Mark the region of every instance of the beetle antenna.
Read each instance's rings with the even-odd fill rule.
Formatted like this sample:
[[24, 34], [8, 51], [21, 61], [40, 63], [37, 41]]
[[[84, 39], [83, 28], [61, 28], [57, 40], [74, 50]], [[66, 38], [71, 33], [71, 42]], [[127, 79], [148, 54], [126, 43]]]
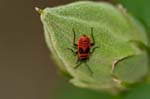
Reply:
[[73, 36], [73, 46], [77, 46], [77, 44], [75, 44], [75, 38], [76, 34], [75, 36], [75, 31], [76, 30], [72, 29], [74, 35]]
[[93, 27], [91, 27], [91, 35], [93, 42], [92, 44], [91, 42], [91, 45], [95, 45], [95, 40], [93, 34]]

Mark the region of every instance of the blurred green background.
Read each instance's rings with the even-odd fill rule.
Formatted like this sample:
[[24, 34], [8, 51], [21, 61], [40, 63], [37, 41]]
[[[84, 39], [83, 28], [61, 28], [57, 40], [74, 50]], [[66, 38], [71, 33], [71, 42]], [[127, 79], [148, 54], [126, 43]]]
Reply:
[[[0, 0], [0, 59], [0, 99], [135, 99], [150, 99], [150, 84], [144, 84], [140, 85], [133, 89], [128, 92], [125, 92], [118, 95], [112, 95], [102, 92], [97, 92], [84, 89], [77, 88], [68, 83], [62, 76], [58, 75], [56, 67], [49, 57], [50, 53], [45, 43], [43, 30], [39, 15], [34, 9], [35, 5], [41, 8], [44, 8], [48, 6], [51, 7], [55, 6], [69, 3], [75, 0]], [[147, 28], [148, 34], [150, 31], [150, 0], [117, 0], [125, 5], [131, 14], [141, 21], [143, 25]], [[109, 1], [115, 1], [113, 0], [106, 0]]]

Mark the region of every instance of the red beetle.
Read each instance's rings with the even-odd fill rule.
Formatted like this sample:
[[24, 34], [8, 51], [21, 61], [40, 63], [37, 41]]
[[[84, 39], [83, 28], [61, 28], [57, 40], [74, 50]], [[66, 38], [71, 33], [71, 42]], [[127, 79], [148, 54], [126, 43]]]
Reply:
[[96, 45], [95, 44], [95, 41], [93, 35], [93, 28], [91, 28], [91, 36], [93, 41], [91, 44], [91, 41], [89, 37], [85, 35], [80, 36], [78, 40], [78, 44], [75, 43], [75, 32], [73, 28], [73, 32], [74, 34], [73, 41], [73, 46], [76, 50], [77, 48], [77, 51], [72, 50], [74, 49], [68, 48], [66, 48], [72, 51], [75, 55], [78, 55], [77, 65], [74, 67], [77, 68], [81, 65], [81, 62], [84, 62], [88, 68], [91, 73], [93, 73], [91, 69], [89, 67], [86, 62], [87, 62], [88, 59], [89, 61], [89, 56], [94, 52], [96, 48], [100, 48], [99, 47], [95, 47], [91, 50], [93, 51], [90, 51], [92, 46]]

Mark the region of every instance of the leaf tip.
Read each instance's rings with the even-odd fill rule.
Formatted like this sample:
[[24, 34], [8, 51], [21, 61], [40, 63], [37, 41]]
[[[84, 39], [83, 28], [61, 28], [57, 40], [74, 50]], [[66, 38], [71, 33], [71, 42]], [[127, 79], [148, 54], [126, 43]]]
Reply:
[[40, 14], [44, 13], [43, 12], [43, 10], [37, 7], [35, 7], [35, 10]]

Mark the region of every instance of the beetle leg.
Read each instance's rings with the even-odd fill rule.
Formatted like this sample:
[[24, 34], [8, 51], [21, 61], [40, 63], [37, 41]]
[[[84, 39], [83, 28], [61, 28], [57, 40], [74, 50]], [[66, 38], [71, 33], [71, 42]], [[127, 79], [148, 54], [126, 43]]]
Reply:
[[73, 46], [74, 49], [77, 49], [77, 46]]
[[93, 27], [91, 27], [91, 35], [93, 43], [91, 43], [91, 46], [95, 45], [95, 40], [93, 34]]
[[77, 59], [76, 63], [77, 65], [80, 61], [81, 60]]
[[97, 46], [95, 47], [94, 47], [90, 53], [91, 55], [95, 50], [96, 48], [100, 48]]
[[75, 31], [76, 30], [72, 29], [74, 35], [73, 38], [73, 46], [76, 46], [77, 48], [77, 44], [75, 42]]
[[73, 68], [77, 69], [81, 64], [81, 62], [78, 58], [77, 63], [80, 63], [78, 64]]
[[90, 72], [92, 75], [93, 73], [93, 72], [87, 63], [87, 62], [86, 60], [85, 64]]
[[75, 56], [77, 53], [77, 51], [72, 50], [74, 49], [68, 48], [66, 49], [72, 51]]

